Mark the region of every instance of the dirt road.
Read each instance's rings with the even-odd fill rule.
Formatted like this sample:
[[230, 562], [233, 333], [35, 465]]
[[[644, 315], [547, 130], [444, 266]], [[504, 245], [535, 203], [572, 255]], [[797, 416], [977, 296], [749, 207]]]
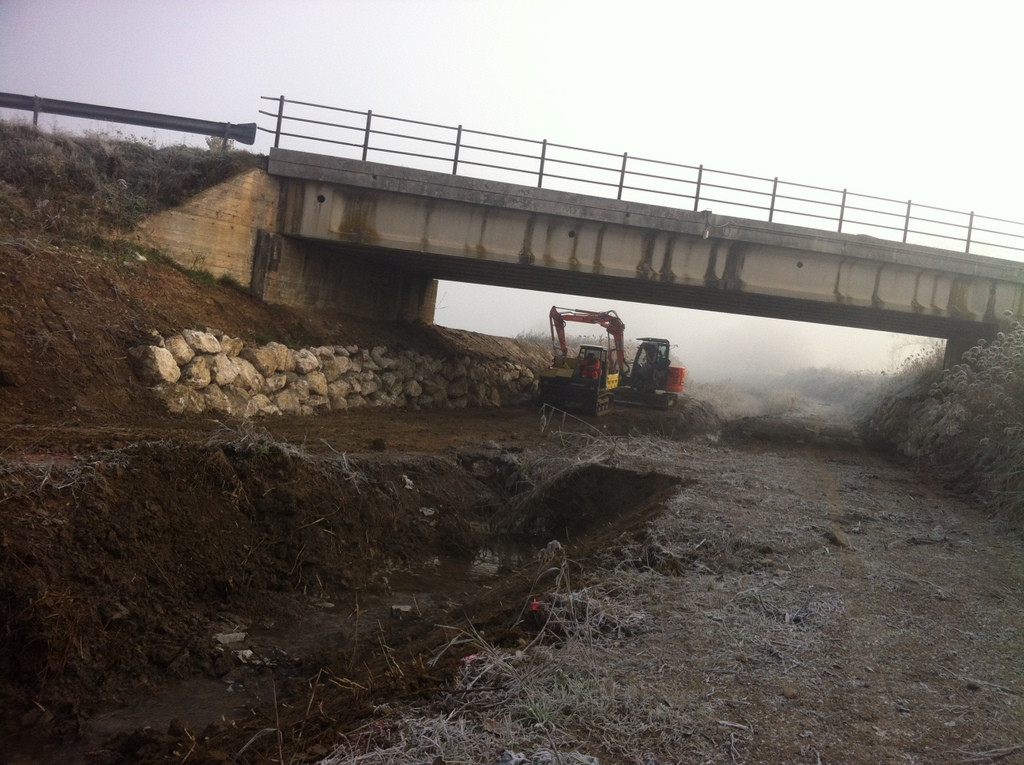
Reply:
[[[908, 469], [863, 451], [848, 426], [832, 417], [745, 421], [717, 436], [664, 437], [678, 422], [623, 415], [592, 423], [550, 420], [527, 410], [368, 415], [316, 423], [278, 420], [245, 432], [221, 425], [139, 423], [110, 430], [7, 428], [4, 561], [7, 574], [9, 643], [36, 662], [19, 687], [5, 687], [7, 762], [181, 762], [355, 761], [499, 762], [554, 754], [569, 762], [891, 763], [1021, 762], [1024, 742], [1024, 548], [1019, 539]], [[66, 645], [45, 627], [49, 618], [71, 638]]]

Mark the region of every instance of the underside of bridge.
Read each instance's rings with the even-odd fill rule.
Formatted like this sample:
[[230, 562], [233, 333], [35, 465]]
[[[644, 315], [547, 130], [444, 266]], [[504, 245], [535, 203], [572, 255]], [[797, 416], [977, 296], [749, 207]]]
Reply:
[[326, 244], [321, 240], [274, 236], [274, 261], [262, 293], [269, 300], [381, 319], [432, 321], [438, 280], [474, 283], [499, 287], [579, 295], [598, 298], [908, 334], [947, 339], [947, 363], [955, 363], [962, 353], [982, 339], [991, 339], [998, 325], [923, 313], [911, 314], [837, 303], [827, 303], [724, 289], [642, 280], [548, 268], [351, 244]]

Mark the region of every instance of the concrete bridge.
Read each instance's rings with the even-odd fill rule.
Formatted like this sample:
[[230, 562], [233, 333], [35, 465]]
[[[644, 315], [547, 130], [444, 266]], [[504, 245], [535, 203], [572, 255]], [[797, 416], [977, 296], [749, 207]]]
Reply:
[[[182, 227], [190, 229], [240, 227], [254, 234], [218, 260], [215, 250], [223, 245], [221, 232], [195, 243], [151, 225], [149, 240], [188, 259], [206, 248], [212, 254], [203, 265], [216, 273], [229, 273], [269, 301], [377, 318], [433, 320], [436, 280], [449, 280], [947, 338], [947, 363], [980, 339], [993, 336], [1007, 313], [1024, 316], [1024, 264], [856, 235], [575, 194], [275, 148], [270, 154], [269, 176], [231, 195], [198, 200]], [[495, 305], [494, 311], [515, 311], [514, 305]]]

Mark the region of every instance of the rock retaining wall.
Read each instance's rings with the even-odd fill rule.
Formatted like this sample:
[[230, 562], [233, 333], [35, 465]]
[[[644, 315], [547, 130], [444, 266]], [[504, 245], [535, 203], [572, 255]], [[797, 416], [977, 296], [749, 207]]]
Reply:
[[313, 347], [296, 350], [275, 342], [254, 346], [216, 331], [185, 330], [170, 337], [155, 336], [154, 344], [135, 346], [128, 351], [138, 378], [149, 384], [171, 413], [190, 414], [209, 412], [241, 417], [281, 414], [308, 415], [374, 406], [407, 407], [415, 410], [432, 408], [499, 407], [525, 403], [537, 395], [535, 370], [524, 360], [473, 361], [469, 356], [438, 358], [408, 350], [393, 352], [382, 346], [362, 349], [354, 345]]

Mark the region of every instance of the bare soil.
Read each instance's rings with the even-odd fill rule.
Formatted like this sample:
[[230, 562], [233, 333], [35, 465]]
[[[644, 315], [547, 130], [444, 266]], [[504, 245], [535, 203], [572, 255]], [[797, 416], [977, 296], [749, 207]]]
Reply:
[[[201, 285], [167, 265], [130, 258], [109, 262], [55, 241], [0, 240], [0, 605], [0, 763], [318, 762], [342, 746], [338, 761], [370, 761], [369, 724], [380, 746], [397, 746], [400, 714], [463, 716], [491, 739], [484, 761], [549, 740], [608, 762], [841, 763], [1024, 762], [1024, 550], [1021, 539], [934, 479], [865, 449], [841, 414], [827, 409], [721, 425], [698, 401], [666, 414], [625, 408], [587, 422], [524, 408], [422, 412], [372, 410], [321, 418], [275, 418], [246, 423], [166, 416], [132, 377], [124, 351], [151, 333], [210, 326], [252, 341], [379, 344], [486, 357], [485, 337], [425, 327], [379, 325], [342, 316], [316, 317], [267, 306], [230, 287]], [[521, 661], [571, 666], [571, 631], [539, 616], [563, 603], [569, 570], [573, 588], [599, 590], [634, 614], [636, 627], [588, 637], [589, 670], [615, 676], [594, 695], [607, 709], [646, 715], [628, 737], [562, 711], [534, 724], [463, 689], [467, 656], [486, 646]], [[419, 743], [429, 762], [468, 761]], [[507, 683], [487, 690], [499, 704], [511, 692]], [[563, 466], [547, 480], [539, 470], [553, 459]]]

